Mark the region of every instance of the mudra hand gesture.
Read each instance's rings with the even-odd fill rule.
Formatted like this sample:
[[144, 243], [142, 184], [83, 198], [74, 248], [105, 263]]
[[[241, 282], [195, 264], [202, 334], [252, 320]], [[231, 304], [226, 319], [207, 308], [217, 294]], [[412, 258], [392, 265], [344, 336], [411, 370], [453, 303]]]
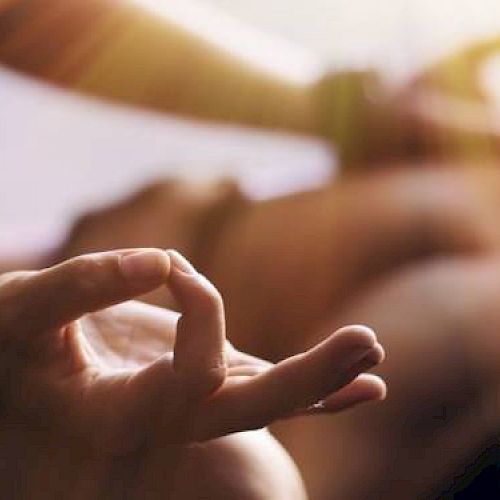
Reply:
[[[296, 471], [287, 456], [267, 434], [248, 439], [253, 433], [227, 436], [236, 432], [262, 428], [275, 419], [339, 410], [363, 401], [383, 398], [385, 387], [380, 378], [362, 373], [382, 360], [384, 353], [372, 331], [365, 327], [344, 327], [312, 349], [275, 365], [236, 350], [225, 340], [225, 324], [222, 299], [218, 291], [177, 252], [152, 249], [132, 249], [80, 256], [40, 271], [6, 273], [0, 277], [0, 339], [2, 343], [0, 370], [1, 422], [0, 483], [6, 498], [84, 498], [199, 498], [201, 486], [207, 498], [275, 498], [276, 494], [232, 493], [232, 488], [245, 488], [245, 481], [231, 485], [231, 478], [214, 475], [202, 486], [203, 466], [233, 469], [235, 475], [258, 473], [259, 447], [266, 446], [268, 463], [260, 468], [274, 481], [275, 472], [290, 484], [283, 484], [288, 499], [303, 495]], [[124, 302], [165, 284], [176, 298], [182, 314], [134, 302]], [[210, 460], [197, 460], [197, 453]], [[256, 485], [266, 478], [253, 478]]]

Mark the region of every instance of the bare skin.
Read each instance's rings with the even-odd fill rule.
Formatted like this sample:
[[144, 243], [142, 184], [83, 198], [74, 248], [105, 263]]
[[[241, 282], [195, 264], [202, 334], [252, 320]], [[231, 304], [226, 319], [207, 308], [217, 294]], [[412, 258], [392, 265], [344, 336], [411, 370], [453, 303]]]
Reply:
[[[350, 321], [365, 321], [379, 329], [392, 357], [380, 373], [397, 386], [390, 393], [388, 407], [355, 410], [333, 422], [326, 418], [311, 422], [295, 421], [274, 428], [301, 468], [313, 498], [373, 498], [373, 491], [404, 497], [445, 487], [487, 447], [498, 426], [494, 410], [484, 417], [478, 412], [492, 397], [490, 380], [466, 371], [493, 370], [495, 349], [469, 350], [477, 337], [495, 332], [480, 322], [491, 315], [495, 269], [494, 261], [480, 260], [494, 257], [500, 248], [500, 234], [496, 220], [500, 175], [496, 169], [421, 168], [347, 178], [321, 191], [246, 207], [225, 225], [219, 241], [205, 257], [204, 271], [215, 280], [226, 298], [232, 341], [250, 351], [276, 360], [302, 350], [336, 326]], [[126, 219], [124, 206], [94, 215], [92, 224], [85, 223], [73, 236], [92, 241], [93, 226], [102, 235], [109, 224], [129, 230], [131, 225], [119, 226], [120, 217]], [[152, 197], [143, 215], [161, 227], [161, 213], [154, 210], [168, 210], [168, 198]], [[445, 264], [445, 255], [463, 259], [459, 265]], [[467, 304], [470, 283], [479, 299]], [[127, 210], [141, 211], [139, 203], [132, 201]], [[428, 267], [425, 262], [442, 256], [444, 260]], [[407, 386], [419, 397], [405, 397]], [[282, 223], [293, 219], [293, 230]], [[458, 444], [449, 447], [447, 438]], [[332, 322], [325, 331], [325, 320]], [[369, 442], [367, 454], [363, 442]]]
[[[482, 64], [488, 57], [497, 53], [500, 42], [494, 39], [480, 42], [429, 67], [410, 84], [395, 90], [384, 85], [375, 70], [329, 72], [326, 60], [322, 75], [310, 83], [299, 82], [281, 72], [270, 73], [250, 59], [241, 57], [229, 51], [225, 41], [230, 39], [238, 47], [238, 30], [224, 33], [225, 17], [221, 21], [219, 37], [205, 36], [198, 26], [196, 9], [192, 13], [193, 24], [180, 22], [170, 6], [159, 6], [160, 14], [149, 8], [147, 2], [92, 0], [5, 0], [0, 3], [0, 61], [6, 66], [81, 93], [95, 95], [115, 102], [212, 121], [219, 121], [309, 134], [329, 140], [334, 145], [344, 167], [366, 169], [382, 162], [406, 160], [410, 158], [449, 158], [489, 159], [500, 150], [499, 130], [480, 84]], [[457, 101], [446, 102], [449, 94], [474, 101], [473, 120], [456, 119]], [[439, 103], [426, 101], [421, 107], [421, 92], [436, 91]], [[256, 33], [254, 47], [262, 47], [262, 41]]]
[[[366, 322], [376, 328], [390, 355], [387, 363], [376, 372], [390, 382], [391, 392], [385, 407], [355, 409], [335, 420], [323, 419], [312, 422], [301, 421], [278, 424], [274, 430], [297, 462], [306, 480], [311, 497], [319, 500], [330, 499], [435, 498], [463, 475], [471, 471], [485, 450], [498, 443], [498, 430], [500, 426], [499, 375], [500, 343], [498, 337], [500, 318], [497, 301], [500, 290], [500, 261], [498, 257], [462, 258], [438, 259], [400, 271], [361, 291], [327, 323], [329, 328], [353, 318]], [[314, 343], [322, 336], [308, 340]]]
[[[11, 499], [98, 498], [185, 498], [222, 498], [264, 499], [270, 498], [305, 498], [299, 474], [281, 447], [263, 432], [222, 437], [239, 431], [262, 428], [274, 419], [323, 412], [334, 412], [357, 403], [384, 397], [385, 386], [379, 377], [361, 374], [385, 356], [372, 331], [361, 326], [342, 329], [316, 348], [275, 366], [237, 351], [226, 343], [222, 301], [216, 289], [177, 253], [145, 249], [86, 255], [41, 271], [7, 273], [0, 278], [0, 331], [3, 343], [1, 392], [2, 396], [0, 478], [3, 493]], [[136, 302], [120, 303], [166, 283], [181, 306], [182, 316]], [[319, 400], [325, 401], [320, 409], [310, 406]]]
[[[231, 335], [241, 346], [277, 360], [298, 350], [335, 307], [342, 308], [356, 299], [359, 288], [377, 280], [382, 274], [416, 260], [440, 253], [489, 253], [498, 250], [496, 181], [482, 177], [467, 179], [425, 174], [422, 181], [412, 178], [377, 180], [377, 190], [371, 191], [370, 181], [353, 184], [333, 203], [339, 191], [267, 204], [234, 220], [221, 237], [213, 255], [203, 264], [203, 271], [213, 277], [229, 299], [228, 310]], [[176, 109], [161, 99], [149, 106], [206, 117], [257, 124], [252, 118], [255, 109], [266, 109], [268, 119], [256, 122], [260, 126], [278, 126], [327, 136], [337, 145], [345, 166], [364, 166], [389, 159], [462, 156], [487, 158], [498, 150], [498, 130], [482, 117], [484, 127], [463, 128], [450, 121], [436, 121], [415, 104], [414, 90], [420, 91], [418, 83], [406, 93], [374, 103], [366, 99], [365, 84], [367, 75], [358, 74], [328, 75], [313, 88], [297, 93], [284, 84], [257, 86], [243, 108], [251, 111], [250, 117], [234, 113], [243, 103], [229, 99], [234, 93], [225, 92], [227, 82], [216, 83], [206, 100], [219, 116], [206, 113], [205, 102], [187, 98], [188, 109]], [[12, 46], [2, 44], [2, 59], [13, 66], [70, 86], [75, 72], [72, 58], [68, 74], [59, 68], [55, 76], [46, 73], [57, 68], [57, 55], [43, 30], [21, 30], [35, 36]], [[371, 464], [362, 469], [367, 474], [386, 472], [385, 477], [405, 477], [411, 490], [411, 479], [407, 474], [419, 466], [436, 465], [433, 460], [409, 464], [398, 460], [399, 474], [391, 476], [386, 456], [379, 469]], [[348, 497], [366, 494], [355, 490], [362, 484], [357, 474], [346, 472], [337, 489]], [[334, 97], [344, 100], [345, 93], [336, 91], [335, 79], [343, 89], [357, 86], [344, 114], [338, 114]], [[72, 39], [77, 32], [55, 18], [56, 23], [44, 23], [52, 34], [52, 26], [62, 28], [62, 39]], [[358, 451], [357, 460], [367, 451], [353, 444], [357, 435], [343, 428], [347, 448]], [[407, 355], [408, 364], [393, 370], [404, 381], [412, 381], [406, 370], [415, 365], [413, 356]], [[394, 419], [380, 420], [385, 432], [402, 431]], [[154, 230], [140, 237], [139, 245], [151, 245], [150, 240], [164, 233]], [[105, 68], [104, 75], [114, 75], [119, 83], [115, 88], [121, 91], [125, 81], [120, 72]], [[428, 381], [444, 391], [454, 389], [437, 377]], [[454, 450], [442, 460], [445, 465], [442, 477], [447, 477], [450, 456], [462, 456]], [[137, 58], [128, 58], [126, 49], [124, 66], [131, 74]], [[111, 242], [106, 238], [108, 225], [100, 233], [111, 247], [136, 244]], [[91, 82], [88, 91], [103, 95], [98, 82]], [[68, 254], [75, 255], [85, 250], [84, 245], [76, 243]], [[446, 332], [439, 336], [430, 323], [427, 332], [434, 332], [440, 342], [449, 338]], [[152, 67], [148, 83], [155, 87], [154, 78], [162, 75]], [[37, 16], [38, 2], [31, 2], [34, 21], [47, 18]], [[410, 416], [394, 403], [393, 416]], [[293, 230], [283, 231], [284, 219], [294, 221]], [[181, 235], [181, 240], [190, 256], [191, 240]], [[321, 462], [310, 479], [314, 489], [316, 473], [325, 471]], [[421, 440], [408, 439], [409, 446], [421, 449]], [[166, 87], [163, 78], [157, 91], [146, 95], [160, 95]], [[140, 99], [121, 96], [121, 100], [143, 104]], [[454, 362], [464, 353], [460, 351], [446, 357]], [[158, 295], [154, 301], [165, 304], [173, 303]], [[452, 372], [451, 379], [461, 381], [463, 375]], [[407, 336], [394, 334], [394, 345]], [[394, 311], [387, 303], [379, 314]], [[366, 484], [375, 485], [380, 476], [372, 480], [369, 475]], [[32, 57], [34, 48], [47, 57]], [[228, 272], [227, 263], [232, 263], [238, 272]], [[423, 75], [421, 88], [433, 77]], [[7, 2], [15, 8], [28, 2]], [[354, 116], [354, 122], [346, 127], [345, 119]], [[407, 346], [412, 346], [414, 341], [408, 333]], [[48, 68], [38, 67], [48, 57]], [[243, 71], [241, 82], [251, 81]], [[230, 83], [239, 81], [236, 71]], [[178, 104], [177, 92], [169, 92]], [[422, 317], [422, 309], [410, 312]], [[63, 43], [58, 45], [66, 52], [68, 44]], [[227, 71], [214, 71], [225, 78]], [[411, 334], [419, 337], [422, 332], [412, 330]], [[316, 121], [318, 108], [324, 113]], [[419, 414], [413, 403], [407, 406]], [[320, 129], [310, 123], [320, 121]], [[381, 447], [373, 447], [376, 457]], [[340, 132], [335, 126], [335, 121], [341, 124]], [[469, 428], [459, 436], [468, 436]], [[204, 57], [211, 65], [212, 57]], [[141, 60], [142, 72], [146, 61]], [[340, 229], [344, 241], [339, 240]]]
[[[500, 173], [496, 168], [471, 169], [452, 166], [422, 166], [348, 177], [318, 190], [266, 202], [254, 203], [239, 197], [235, 187], [227, 184], [208, 191], [212, 196], [191, 195], [188, 187], [170, 182], [160, 183], [119, 204], [94, 213], [78, 223], [56, 260], [87, 252], [132, 245], [179, 246], [218, 287], [225, 298], [231, 340], [242, 349], [277, 361], [301, 348], [305, 333], [317, 331], [323, 321], [362, 286], [393, 270], [433, 255], [486, 254], [500, 250], [500, 230], [495, 222], [500, 188]], [[207, 215], [218, 195], [229, 202], [217, 201], [225, 211], [222, 220]], [[165, 294], [147, 296], [148, 301], [169, 307], [175, 306], [175, 302]], [[200, 235], [207, 227], [213, 231], [208, 237]]]

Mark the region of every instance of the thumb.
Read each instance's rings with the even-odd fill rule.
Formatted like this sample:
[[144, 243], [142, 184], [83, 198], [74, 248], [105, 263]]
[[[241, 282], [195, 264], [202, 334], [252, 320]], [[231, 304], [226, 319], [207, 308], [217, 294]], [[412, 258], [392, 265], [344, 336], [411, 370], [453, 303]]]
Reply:
[[[39, 334], [59, 328], [89, 312], [98, 310], [143, 294], [165, 283], [170, 271], [170, 262], [166, 252], [156, 249], [133, 249], [83, 255], [66, 261], [58, 265], [36, 272], [11, 273], [3, 278], [0, 287], [0, 305], [5, 313], [1, 317], [3, 331], [11, 331], [18, 335], [28, 335]], [[9, 293], [2, 294], [2, 288]]]

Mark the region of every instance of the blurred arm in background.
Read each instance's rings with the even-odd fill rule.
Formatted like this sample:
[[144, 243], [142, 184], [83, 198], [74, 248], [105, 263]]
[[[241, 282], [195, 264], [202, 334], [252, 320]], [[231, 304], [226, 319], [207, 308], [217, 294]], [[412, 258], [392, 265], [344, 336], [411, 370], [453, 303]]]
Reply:
[[437, 87], [448, 92], [450, 77], [462, 90], [462, 97], [483, 98], [477, 87], [477, 62], [496, 49], [499, 41], [488, 42], [437, 65], [402, 91], [388, 90], [373, 71], [329, 72], [326, 67], [305, 64], [300, 77], [300, 68], [289, 69], [301, 63], [268, 43], [265, 36], [252, 32], [224, 14], [191, 2], [158, 2], [147, 0], [124, 0], [117, 2], [106, 0], [1, 0], [0, 5], [0, 61], [8, 66], [74, 90], [128, 104], [214, 121], [231, 122], [257, 127], [280, 129], [326, 137], [334, 143], [342, 163], [350, 166], [392, 160], [427, 157], [449, 158], [469, 152], [476, 157], [496, 151], [498, 144], [496, 129], [485, 106], [477, 106], [473, 123], [463, 118], [463, 109], [442, 99], [430, 101], [427, 89]]
[[[287, 128], [304, 132], [314, 131], [310, 94], [307, 86], [269, 72], [231, 52], [224, 44], [224, 22], [219, 23], [221, 27], [215, 34], [223, 43], [208, 39], [214, 35], [206, 33], [205, 11], [187, 2], [169, 2], [86, 0], [18, 0], [0, 3], [0, 59], [6, 65], [75, 90], [126, 103], [210, 120], [239, 122], [254, 126]], [[217, 19], [208, 19], [209, 29], [218, 28]], [[185, 16], [191, 16], [191, 25], [186, 25]]]

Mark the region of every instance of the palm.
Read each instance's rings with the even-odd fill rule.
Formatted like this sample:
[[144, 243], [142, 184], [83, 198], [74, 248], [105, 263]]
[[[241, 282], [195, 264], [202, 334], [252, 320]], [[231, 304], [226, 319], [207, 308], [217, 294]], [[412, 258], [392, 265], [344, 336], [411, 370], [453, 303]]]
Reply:
[[[191, 421], [193, 417], [184, 412], [176, 413], [169, 405], [168, 399], [142, 398], [136, 393], [139, 400], [134, 403], [134, 395], [126, 391], [131, 374], [150, 364], [161, 356], [166, 359], [165, 368], [168, 372], [168, 359], [173, 350], [178, 314], [136, 302], [129, 302], [84, 316], [80, 322], [80, 333], [78, 343], [70, 343], [68, 349], [48, 353], [50, 361], [42, 372], [38, 371], [35, 380], [26, 372], [24, 384], [37, 394], [36, 399], [17, 401], [25, 420], [28, 407], [30, 422], [41, 417], [36, 412], [40, 395], [50, 395], [51, 407], [44, 406], [43, 426], [24, 436], [9, 434], [9, 441], [18, 456], [30, 456], [45, 465], [32, 477], [16, 484], [30, 484], [32, 489], [21, 493], [28, 498], [40, 498], [40, 491], [46, 492], [45, 498], [55, 498], [56, 491], [64, 491], [59, 479], [67, 477], [73, 479], [74, 461], [68, 461], [68, 455], [77, 458], [82, 477], [92, 473], [92, 491], [82, 492], [82, 498], [123, 498], [136, 488], [137, 498], [163, 498], [170, 495], [181, 498], [189, 486], [182, 477], [176, 479], [165, 471], [189, 468], [197, 447], [183, 446], [182, 435], [187, 436], [180, 423]], [[226, 379], [228, 385], [265, 368], [267, 363], [237, 352], [227, 344], [229, 372], [239, 373]], [[236, 453], [240, 447], [238, 436], [228, 436], [205, 445], [203, 454], [213, 454], [215, 459], [222, 453]], [[256, 446], [266, 441], [277, 447], [269, 436], [261, 432], [252, 438]], [[144, 445], [149, 438], [164, 440], [150, 447]], [[58, 471], [58, 483], [50, 483], [53, 469]], [[39, 448], [39, 438], [43, 434], [43, 441], [52, 445]], [[82, 367], [80, 348], [85, 352], [86, 362]], [[21, 416], [12, 414], [8, 419], [19, 422]], [[70, 494], [71, 482], [67, 483], [66, 495]], [[166, 379], [163, 389], [167, 389], [170, 381]], [[110, 474], [115, 485], [110, 488]], [[61, 434], [61, 423], [67, 431]], [[173, 379], [173, 361], [170, 366]], [[108, 476], [102, 480], [104, 470]], [[47, 421], [47, 409], [51, 417]], [[151, 428], [151, 420], [157, 424]], [[19, 443], [25, 444], [20, 451]]]
[[145, 366], [164, 354], [173, 351], [175, 340], [175, 332], [178, 314], [168, 310], [145, 306], [141, 303], [134, 301], [130, 301], [95, 313], [87, 314], [82, 321], [85, 337], [95, 354], [95, 362], [109, 371], [133, 370]]
[[[199, 409], [199, 405], [192, 405], [178, 394], [185, 389], [178, 386], [173, 363], [177, 321], [180, 315], [171, 311], [131, 301], [86, 316], [81, 323], [87, 351], [91, 353], [88, 366], [97, 376], [93, 378], [89, 393], [90, 399], [78, 413], [90, 412], [105, 416], [113, 407], [113, 415], [110, 419], [110, 435], [115, 436], [110, 443], [104, 436], [108, 450], [121, 449], [125, 446], [135, 448], [152, 433], [161, 432], [164, 440], [179, 444], [179, 437], [187, 432], [183, 424], [196, 425]], [[225, 401], [238, 393], [235, 388], [267, 370], [274, 365], [240, 352], [226, 342], [225, 351], [228, 369], [225, 381], [212, 400]], [[161, 366], [159, 370], [158, 387], [153, 389], [157, 397], [145, 397], [145, 387], [139, 386], [144, 392], [131, 390], [130, 378], [132, 374], [150, 365], [161, 358]], [[88, 374], [74, 378], [75, 392], [88, 384]], [[150, 422], [155, 416], [159, 417], [157, 422], [161, 429], [151, 429]], [[130, 428], [143, 428], [143, 432], [132, 437]], [[165, 423], [170, 421], [172, 432], [170, 436], [165, 434]], [[147, 425], [141, 425], [140, 419], [147, 416]], [[133, 407], [141, 407], [140, 413], [135, 413]], [[96, 410], [94, 405], [103, 406]]]

